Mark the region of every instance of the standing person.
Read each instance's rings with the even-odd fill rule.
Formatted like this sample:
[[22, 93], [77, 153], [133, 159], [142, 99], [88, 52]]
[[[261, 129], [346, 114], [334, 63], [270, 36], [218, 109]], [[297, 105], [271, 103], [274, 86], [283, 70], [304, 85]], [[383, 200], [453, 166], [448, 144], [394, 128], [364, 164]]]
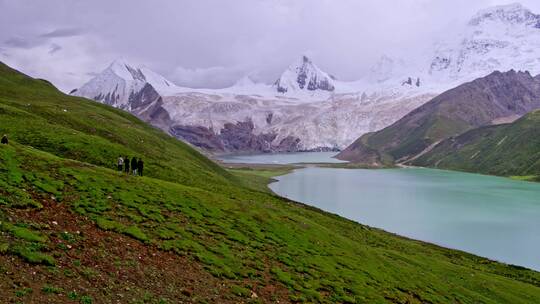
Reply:
[[130, 173], [130, 160], [128, 156], [126, 156], [125, 159], [125, 172], [128, 176]]
[[131, 160], [131, 167], [133, 175], [137, 176], [137, 158], [135, 157], [134, 156]]
[[117, 167], [120, 174], [121, 174], [123, 170], [124, 160], [121, 156], [119, 156], [117, 162]]
[[139, 176], [143, 176], [143, 171], [144, 163], [142, 159], [140, 157], [137, 163], [137, 168]]
[[8, 139], [7, 134], [4, 134], [1, 140], [1, 144], [6, 144], [7, 146], [8, 142]]

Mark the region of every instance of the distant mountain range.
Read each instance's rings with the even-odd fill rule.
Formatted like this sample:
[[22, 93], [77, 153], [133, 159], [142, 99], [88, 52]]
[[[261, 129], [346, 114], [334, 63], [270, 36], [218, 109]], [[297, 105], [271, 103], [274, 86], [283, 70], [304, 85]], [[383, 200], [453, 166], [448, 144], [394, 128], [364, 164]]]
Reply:
[[339, 154], [338, 158], [376, 166], [388, 164], [409, 162], [427, 152], [444, 139], [461, 134], [469, 130], [484, 126], [510, 122], [535, 109], [540, 108], [540, 76], [534, 77], [527, 72], [516, 72], [512, 70], [506, 73], [494, 72], [487, 76], [459, 86], [443, 93], [408, 114], [390, 126], [377, 132], [365, 134]]
[[214, 152], [261, 152], [343, 149], [363, 134], [376, 131], [388, 126], [443, 91], [497, 70], [506, 71], [513, 69], [540, 73], [540, 17], [519, 4], [492, 7], [479, 12], [468, 21], [459, 37], [446, 37], [446, 41], [434, 42], [432, 49], [422, 52], [430, 55], [412, 59], [384, 56], [374, 65], [369, 74], [357, 81], [341, 81], [321, 69], [308, 56], [302, 56], [288, 67], [273, 84], [255, 83], [246, 76], [229, 89], [193, 89], [178, 86], [146, 67], [133, 65], [121, 60], [115, 61], [106, 69], [72, 94], [86, 97], [130, 111], [170, 133], [195, 145]]
[[232, 87], [224, 89], [193, 89], [180, 87], [149, 69], [135, 66], [123, 60], [116, 60], [101, 73], [70, 94], [90, 98], [131, 112], [177, 137], [209, 151], [218, 152], [261, 152], [339, 150], [343, 148], [362, 133], [380, 129], [422, 104], [434, 95], [414, 88], [366, 93], [352, 91], [348, 94], [346, 84], [352, 87], [353, 83], [340, 82], [321, 70], [307, 56], [303, 56], [291, 65], [273, 85], [258, 84], [246, 77]]

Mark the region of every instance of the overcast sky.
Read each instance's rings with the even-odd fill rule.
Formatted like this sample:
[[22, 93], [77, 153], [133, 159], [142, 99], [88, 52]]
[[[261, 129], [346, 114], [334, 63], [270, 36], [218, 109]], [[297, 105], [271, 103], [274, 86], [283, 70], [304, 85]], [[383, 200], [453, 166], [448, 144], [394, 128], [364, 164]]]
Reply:
[[[181, 85], [196, 87], [222, 87], [230, 85], [246, 74], [259, 81], [271, 82], [294, 60], [302, 54], [307, 54], [324, 70], [343, 80], [353, 80], [361, 77], [382, 54], [401, 54], [408, 56], [437, 39], [459, 24], [463, 24], [479, 9], [498, 4], [507, 4], [513, 1], [481, 0], [223, 0], [165, 0], [161, 1], [111, 0], [33, 0], [0, 0], [0, 60], [32, 76], [49, 79], [62, 90], [69, 90], [78, 87], [105, 68], [116, 58], [124, 58], [135, 65], [143, 64]], [[525, 0], [520, 2], [535, 12], [540, 14], [540, 0]]]

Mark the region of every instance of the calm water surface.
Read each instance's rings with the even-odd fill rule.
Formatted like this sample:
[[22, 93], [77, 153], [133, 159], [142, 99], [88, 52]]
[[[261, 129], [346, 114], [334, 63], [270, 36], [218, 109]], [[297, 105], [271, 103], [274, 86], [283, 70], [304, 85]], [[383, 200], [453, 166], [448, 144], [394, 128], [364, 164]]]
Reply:
[[336, 152], [299, 152], [295, 153], [284, 153], [244, 155], [230, 155], [217, 157], [221, 160], [227, 163], [235, 163], [258, 164], [283, 164], [306, 163], [339, 163], [343, 161], [333, 158], [331, 158], [337, 154]]
[[306, 168], [278, 178], [278, 182], [271, 184], [270, 188], [278, 194], [291, 199], [302, 202], [368, 225], [406, 236], [469, 252], [496, 260], [540, 270], [540, 184], [516, 181], [505, 178], [438, 170], [414, 168], [373, 170], [317, 168]]

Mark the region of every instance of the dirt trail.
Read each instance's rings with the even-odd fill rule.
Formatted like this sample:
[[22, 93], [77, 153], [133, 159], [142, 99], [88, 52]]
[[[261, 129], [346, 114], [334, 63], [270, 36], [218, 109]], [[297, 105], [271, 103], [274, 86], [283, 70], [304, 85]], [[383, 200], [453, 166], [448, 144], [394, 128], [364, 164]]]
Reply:
[[411, 157], [407, 159], [402, 159], [398, 160], [397, 164], [395, 165], [400, 166], [406, 166], [411, 167], [405, 164], [411, 162], [415, 160], [429, 152], [443, 140], [440, 140], [435, 142], [426, 148], [418, 154]]

